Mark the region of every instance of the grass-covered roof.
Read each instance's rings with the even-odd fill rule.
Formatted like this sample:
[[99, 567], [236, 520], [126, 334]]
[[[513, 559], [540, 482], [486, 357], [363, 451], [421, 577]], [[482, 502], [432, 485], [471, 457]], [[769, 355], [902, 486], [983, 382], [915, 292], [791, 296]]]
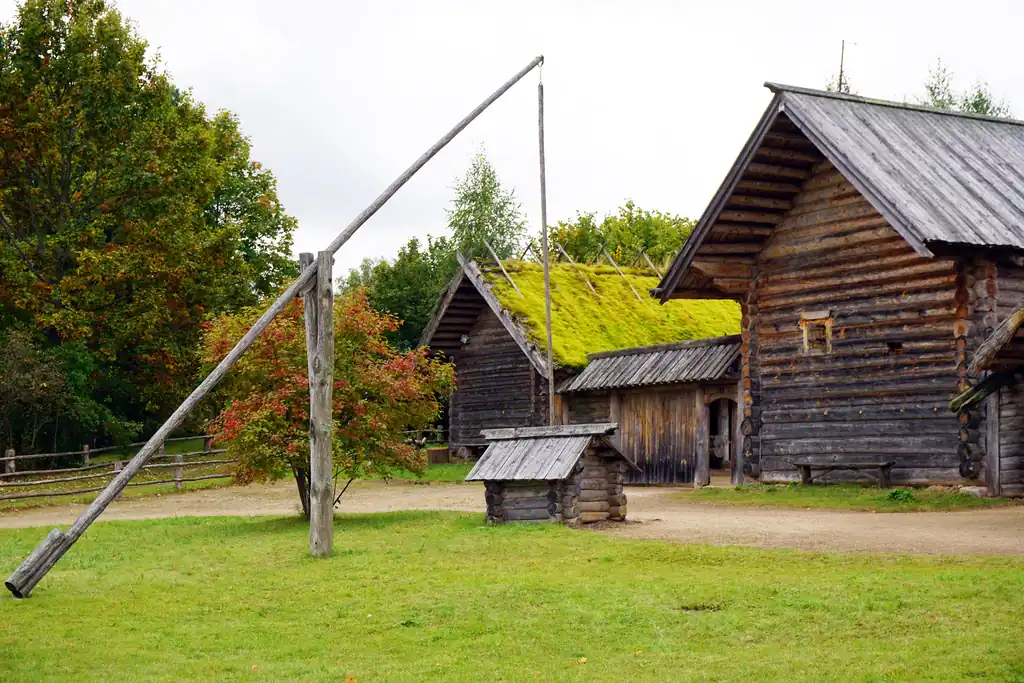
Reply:
[[[575, 266], [557, 262], [551, 268], [553, 355], [557, 365], [574, 368], [585, 367], [588, 353], [592, 353], [733, 334], [740, 332], [740, 311], [737, 303], [718, 300], [674, 300], [662, 305], [647, 293], [660, 280], [648, 271], [622, 268], [629, 283], [610, 266]], [[543, 267], [537, 263], [510, 261], [503, 264], [523, 296], [517, 293], [494, 264], [480, 263], [486, 280], [501, 303], [538, 347], [546, 348]], [[596, 297], [580, 274], [581, 270], [597, 292]], [[640, 300], [631, 292], [630, 285], [640, 294]]]

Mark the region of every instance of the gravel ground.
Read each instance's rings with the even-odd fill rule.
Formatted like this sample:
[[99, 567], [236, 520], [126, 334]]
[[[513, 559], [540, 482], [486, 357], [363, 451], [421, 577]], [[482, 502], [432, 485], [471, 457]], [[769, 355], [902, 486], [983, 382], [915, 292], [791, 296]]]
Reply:
[[[600, 532], [615, 536], [695, 543], [834, 551], [941, 554], [987, 554], [1024, 555], [1024, 506], [953, 512], [881, 513], [724, 506], [690, 502], [674, 493], [686, 489], [663, 487], [627, 487], [630, 524], [603, 525]], [[279, 515], [298, 514], [297, 494], [291, 481], [265, 486], [229, 487], [124, 500], [114, 504], [104, 513], [103, 520], [129, 520], [180, 516]], [[375, 512], [399, 510], [449, 510], [483, 513], [483, 486], [468, 484], [355, 482], [346, 493], [339, 508], [341, 512]], [[0, 528], [67, 525], [85, 508], [79, 504], [65, 504], [0, 513]]]

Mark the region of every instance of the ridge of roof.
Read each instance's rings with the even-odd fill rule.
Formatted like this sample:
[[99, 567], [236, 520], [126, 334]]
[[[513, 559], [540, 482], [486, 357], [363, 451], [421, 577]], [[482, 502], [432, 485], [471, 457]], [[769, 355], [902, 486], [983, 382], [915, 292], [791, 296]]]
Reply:
[[905, 102], [875, 98], [858, 95], [820, 90], [797, 86], [793, 86], [770, 81], [766, 81], [763, 85], [774, 94], [789, 93], [830, 99], [920, 112], [1011, 125], [1024, 126], [1024, 120], [1004, 117], [997, 117], [953, 110], [943, 109]]

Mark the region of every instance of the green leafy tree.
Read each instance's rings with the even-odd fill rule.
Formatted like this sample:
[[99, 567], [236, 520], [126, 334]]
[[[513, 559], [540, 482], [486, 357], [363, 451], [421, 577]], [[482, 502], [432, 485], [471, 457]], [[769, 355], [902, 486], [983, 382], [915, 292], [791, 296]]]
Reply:
[[417, 238], [413, 238], [401, 248], [394, 261], [365, 259], [358, 269], [353, 269], [342, 283], [342, 292], [361, 288], [366, 290], [368, 299], [375, 310], [393, 315], [402, 322], [396, 329], [385, 334], [391, 342], [404, 349], [415, 348], [436, 304], [437, 297], [455, 271], [456, 263], [451, 242], [445, 238], [433, 239], [429, 237], [425, 249]]
[[502, 259], [514, 258], [526, 232], [526, 222], [513, 192], [502, 187], [496, 173], [481, 150], [473, 158], [465, 176], [456, 182], [452, 207], [447, 211], [452, 237], [428, 238], [425, 246], [418, 238], [413, 238], [402, 247], [394, 259], [367, 259], [356, 269], [352, 269], [341, 284], [341, 291], [365, 288], [370, 303], [376, 310], [393, 315], [400, 321], [399, 328], [386, 334], [389, 340], [402, 348], [415, 348], [432, 313], [438, 297], [457, 270], [456, 253], [467, 254], [471, 252], [478, 258], [490, 259], [485, 240]]
[[694, 221], [672, 214], [638, 208], [630, 199], [614, 214], [608, 214], [598, 223], [595, 213], [579, 213], [574, 221], [561, 221], [550, 230], [551, 238], [560, 244], [573, 259], [581, 263], [598, 259], [602, 246], [619, 262], [629, 264], [639, 259], [641, 250], [656, 264], [665, 265], [674, 257], [693, 229]]
[[[389, 344], [383, 335], [398, 328], [397, 320], [370, 308], [361, 289], [340, 296], [334, 307], [335, 342], [333, 404], [333, 457], [336, 478], [389, 477], [401, 468], [421, 473], [426, 465], [422, 453], [408, 441], [408, 431], [424, 429], [434, 421], [440, 412], [439, 396], [447, 395], [455, 383], [451, 365], [427, 357], [421, 350], [399, 351]], [[238, 458], [237, 477], [242, 482], [275, 480], [293, 473], [305, 515], [309, 515], [309, 389], [302, 300], [290, 304], [237, 364], [218, 394], [225, 404], [211, 426], [233, 457]], [[263, 311], [252, 307], [237, 314], [222, 316], [209, 326], [204, 345], [204, 361], [210, 366], [220, 361]]]
[[[12, 23], [0, 26], [0, 274], [0, 327], [28, 331], [41, 351], [66, 346], [57, 356], [80, 401], [112, 437], [137, 432], [139, 423], [157, 420], [177, 403], [190, 385], [197, 369], [201, 322], [217, 313], [250, 304], [276, 289], [294, 268], [288, 261], [294, 221], [283, 213], [270, 174], [249, 158], [249, 143], [229, 113], [210, 117], [188, 92], [180, 91], [146, 54], [147, 46], [116, 11], [101, 0], [26, 0]], [[65, 434], [73, 444], [93, 435], [94, 422], [83, 421]], [[71, 381], [87, 368], [88, 382]]]
[[996, 98], [985, 83], [979, 82], [967, 90], [958, 92], [954, 85], [954, 75], [939, 58], [931, 70], [925, 84], [925, 96], [919, 100], [921, 104], [941, 109], [960, 111], [967, 113], [997, 117], [1010, 117], [1011, 113], [1007, 103]]
[[506, 190], [501, 184], [493, 167], [482, 150], [475, 155], [465, 176], [456, 182], [455, 188], [456, 196], [448, 213], [448, 223], [455, 247], [463, 254], [471, 250], [478, 255], [487, 253], [484, 241], [488, 242], [501, 259], [514, 257], [526, 233], [526, 220], [512, 190]]

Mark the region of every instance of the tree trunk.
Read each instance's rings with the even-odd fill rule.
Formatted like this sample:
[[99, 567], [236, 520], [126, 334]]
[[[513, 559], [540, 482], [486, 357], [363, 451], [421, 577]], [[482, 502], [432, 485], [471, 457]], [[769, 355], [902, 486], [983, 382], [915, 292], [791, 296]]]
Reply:
[[304, 516], [308, 519], [310, 518], [310, 482], [308, 469], [303, 468], [294, 468], [293, 470], [303, 512]]

